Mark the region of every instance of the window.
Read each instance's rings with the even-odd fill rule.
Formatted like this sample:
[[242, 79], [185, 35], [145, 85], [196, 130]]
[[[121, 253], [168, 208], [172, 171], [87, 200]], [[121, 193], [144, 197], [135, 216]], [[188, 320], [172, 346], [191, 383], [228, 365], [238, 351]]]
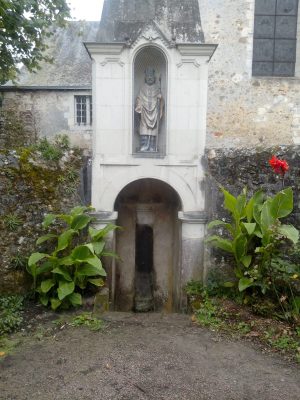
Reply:
[[253, 67], [252, 72], [253, 76], [294, 76], [295, 71], [296, 51], [297, 22], [298, 6], [298, 0], [255, 0], [255, 7], [254, 33], [253, 52]]
[[89, 96], [83, 95], [81, 96], [75, 96], [75, 121], [77, 125], [92, 125], [92, 96]]

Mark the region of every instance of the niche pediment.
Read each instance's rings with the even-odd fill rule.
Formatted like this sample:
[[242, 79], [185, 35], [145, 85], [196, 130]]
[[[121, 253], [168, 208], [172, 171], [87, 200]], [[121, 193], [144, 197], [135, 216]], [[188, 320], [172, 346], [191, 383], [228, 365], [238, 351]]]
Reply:
[[174, 47], [176, 42], [171, 39], [173, 38], [168, 38], [168, 35], [165, 34], [155, 21], [153, 21], [145, 26], [140, 32], [134, 41], [132, 42], [130, 47], [134, 47], [139, 43], [142, 41], [145, 41], [149, 43], [149, 44], [159, 42], [163, 43], [166, 47]]

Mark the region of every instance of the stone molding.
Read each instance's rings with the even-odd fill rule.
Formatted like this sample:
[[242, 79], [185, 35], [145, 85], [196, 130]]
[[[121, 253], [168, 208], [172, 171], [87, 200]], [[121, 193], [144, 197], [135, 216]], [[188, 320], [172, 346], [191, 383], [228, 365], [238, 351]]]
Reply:
[[122, 51], [126, 45], [126, 43], [125, 42], [115, 43], [101, 43], [91, 42], [87, 42], [83, 44], [86, 48], [91, 58], [92, 58], [92, 55], [97, 54], [108, 56], [119, 55], [123, 52]]
[[115, 223], [117, 220], [118, 216], [118, 212], [112, 211], [101, 211], [97, 212], [93, 212], [89, 213], [90, 216], [94, 218], [95, 219], [91, 222], [94, 224], [102, 224]]
[[207, 56], [211, 57], [214, 53], [216, 50], [218, 46], [217, 44], [198, 44], [180, 43], [182, 44], [176, 43], [176, 47], [182, 56]]
[[180, 221], [191, 224], [203, 224], [203, 225], [207, 224], [208, 220], [208, 216], [206, 211], [198, 211], [184, 212], [180, 211], [179, 213], [178, 211], [178, 217]]

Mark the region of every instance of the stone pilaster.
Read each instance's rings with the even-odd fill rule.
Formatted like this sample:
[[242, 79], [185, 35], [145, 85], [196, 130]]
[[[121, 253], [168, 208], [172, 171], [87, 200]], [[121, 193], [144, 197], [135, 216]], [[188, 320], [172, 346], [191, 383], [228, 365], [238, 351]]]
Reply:
[[181, 223], [181, 245], [180, 266], [181, 270], [180, 279], [180, 289], [181, 293], [180, 300], [180, 310], [185, 310], [187, 306], [187, 298], [183, 289], [189, 280], [203, 280], [204, 274], [204, 242], [207, 219], [206, 213], [202, 211], [197, 212], [179, 212], [178, 216]]

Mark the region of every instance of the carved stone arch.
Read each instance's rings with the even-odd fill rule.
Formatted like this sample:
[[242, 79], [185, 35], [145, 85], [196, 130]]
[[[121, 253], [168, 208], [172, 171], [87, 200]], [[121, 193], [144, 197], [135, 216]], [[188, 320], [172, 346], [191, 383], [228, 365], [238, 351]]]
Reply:
[[148, 174], [141, 175], [137, 173], [133, 175], [126, 173], [126, 172], [118, 174], [118, 179], [116, 180], [110, 181], [105, 184], [103, 184], [101, 192], [101, 203], [103, 209], [113, 211], [116, 199], [119, 194], [126, 186], [135, 181], [146, 178], [152, 179], [163, 182], [167, 185], [171, 187], [177, 194], [180, 200], [181, 207], [181, 211], [189, 211], [197, 209], [195, 197], [187, 182], [176, 174], [171, 172], [165, 177], [160, 174], [156, 174], [149, 170], [152, 168], [149, 168]]

